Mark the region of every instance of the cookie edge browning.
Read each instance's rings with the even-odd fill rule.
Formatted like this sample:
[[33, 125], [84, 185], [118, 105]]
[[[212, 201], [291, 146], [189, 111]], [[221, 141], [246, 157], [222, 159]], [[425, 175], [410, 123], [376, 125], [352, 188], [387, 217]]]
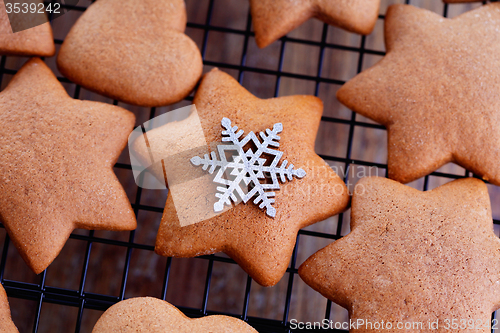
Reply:
[[6, 319], [8, 321], [4, 321], [0, 322], [0, 331], [3, 333], [19, 333], [15, 325], [12, 320], [11, 313], [8, 300], [7, 295], [2, 285], [0, 283], [0, 318]]
[[[186, 322], [186, 329], [195, 329], [195, 326], [199, 326], [199, 329], [203, 329], [204, 322], [215, 319], [222, 321], [227, 321], [229, 325], [234, 326], [239, 329], [248, 329], [245, 331], [249, 333], [258, 332], [243, 321], [233, 317], [221, 315], [214, 315], [197, 318], [189, 318], [181, 311], [176, 307], [166, 301], [152, 297], [137, 297], [121, 301], [113, 305], [103, 313], [93, 328], [92, 333], [123, 332], [123, 324], [127, 324], [126, 322], [121, 325], [119, 323], [115, 323], [107, 324], [111, 321], [116, 318], [122, 319], [124, 321], [122, 314], [127, 308], [131, 308], [141, 306], [140, 310], [143, 311], [144, 302], [148, 302], [148, 308], [159, 308], [163, 311], [165, 316], [172, 316], [177, 317]], [[113, 330], [113, 324], [116, 326], [120, 325], [120, 326]], [[130, 318], [131, 321], [135, 321], [135, 318]]]

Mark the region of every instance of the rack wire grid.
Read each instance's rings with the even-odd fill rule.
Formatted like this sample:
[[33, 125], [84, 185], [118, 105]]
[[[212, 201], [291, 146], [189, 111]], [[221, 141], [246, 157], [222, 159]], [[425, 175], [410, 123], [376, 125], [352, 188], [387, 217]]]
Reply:
[[[128, 155], [125, 150], [115, 167], [115, 172], [126, 190], [138, 219], [138, 230], [130, 232], [75, 231], [59, 256], [47, 270], [37, 276], [29, 270], [10, 241], [3, 226], [0, 230], [1, 247], [0, 280], [8, 293], [13, 319], [21, 332], [90, 332], [101, 314], [110, 306], [126, 298], [148, 295], [168, 300], [191, 318], [223, 313], [242, 319], [261, 332], [294, 332], [289, 321], [349, 320], [346, 311], [307, 287], [297, 275], [297, 268], [308, 256], [349, 232], [349, 211], [300, 231], [287, 273], [275, 287], [265, 288], [259, 286], [228, 257], [222, 254], [208, 255], [190, 259], [163, 258], [154, 254], [154, 242], [167, 192], [140, 189], [134, 183]], [[317, 152], [345, 179], [352, 191], [352, 185], [359, 177], [369, 174], [386, 175], [386, 133], [384, 127], [343, 108], [335, 99], [335, 92], [345, 81], [372, 65], [384, 55], [383, 24], [385, 10], [391, 3], [405, 3], [431, 9], [447, 17], [452, 17], [482, 4], [446, 5], [437, 0], [383, 1], [374, 33], [366, 37], [348, 33], [315, 20], [310, 21], [265, 49], [259, 50], [255, 45], [248, 0], [187, 0], [188, 20], [186, 33], [197, 42], [202, 54], [206, 71], [212, 67], [217, 67], [231, 74], [245, 87], [260, 98], [267, 98], [295, 94], [313, 94], [322, 98], [326, 105], [317, 140]], [[71, 96], [75, 98], [103, 101], [124, 107], [135, 113], [138, 125], [160, 114], [191, 103], [193, 94], [184, 101], [170, 107], [145, 109], [119, 103], [85, 90], [59, 75], [53, 57], [44, 60], [54, 71]], [[62, 4], [68, 13], [52, 21], [56, 46], [59, 47], [71, 26], [90, 4], [90, 0], [80, 0], [77, 5]], [[473, 175], [456, 165], [449, 165], [409, 185], [421, 190], [427, 190], [454, 179]], [[0, 77], [2, 90], [27, 58], [1, 56]], [[500, 199], [500, 193], [496, 187], [488, 185], [493, 203]], [[498, 208], [493, 205], [495, 231], [498, 236]]]

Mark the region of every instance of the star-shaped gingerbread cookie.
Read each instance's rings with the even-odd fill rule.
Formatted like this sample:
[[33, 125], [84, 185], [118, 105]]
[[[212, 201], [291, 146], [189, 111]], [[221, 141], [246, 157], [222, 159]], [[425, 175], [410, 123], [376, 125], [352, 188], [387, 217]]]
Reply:
[[[472, 178], [456, 180], [428, 192], [422, 192], [388, 179], [375, 177], [362, 179], [358, 184], [352, 200], [351, 230], [350, 234], [319, 251], [304, 262], [299, 269], [299, 274], [306, 283], [329, 299], [348, 309], [351, 322], [361, 321], [389, 325], [396, 331], [398, 323], [422, 323], [423, 327], [413, 327], [413, 332], [490, 332], [491, 315], [500, 305], [500, 241], [493, 231], [492, 215], [487, 187], [482, 181]], [[389, 330], [371, 330], [362, 325], [354, 332], [376, 332]], [[457, 323], [461, 329], [452, 329], [453, 323]]]
[[23, 258], [35, 273], [40, 273], [51, 263], [61, 250], [74, 228], [116, 230], [133, 230], [136, 226], [135, 216], [126, 194], [112, 171], [113, 166], [126, 143], [135, 121], [133, 114], [119, 107], [97, 102], [74, 100], [68, 96], [64, 88], [46, 65], [37, 57], [26, 63], [0, 94], [0, 120], [3, 125], [0, 136], [0, 217], [9, 235]]
[[6, 293], [1, 284], [0, 285], [0, 333], [19, 333], [16, 327], [12, 321], [11, 316], [9, 305]]
[[36, 26], [32, 28], [14, 33], [13, 32], [5, 6], [4, 1], [0, 1], [0, 55], [6, 55], [29, 56], [53, 56], [56, 51], [53, 39], [52, 29], [48, 22]]
[[404, 183], [412, 181], [430, 173], [448, 162], [454, 162], [495, 184], [500, 185], [500, 99], [500, 59], [490, 59], [490, 55], [500, 53], [500, 4], [493, 3], [461, 15], [453, 19], [446, 19], [432, 12], [407, 5], [393, 5], [388, 10], [385, 23], [385, 32], [387, 55], [377, 64], [346, 83], [337, 93], [338, 99], [349, 108], [386, 126], [388, 130], [388, 165], [389, 177]]
[[185, 316], [182, 312], [172, 305], [165, 301], [150, 297], [139, 297], [125, 300], [118, 303], [109, 308], [101, 317], [96, 324], [92, 332], [95, 333], [112, 333], [116, 332], [125, 333], [199, 333], [211, 332], [224, 333], [240, 332], [243, 333], [256, 333], [257, 331], [241, 320], [232, 317], [220, 315], [215, 315], [192, 319]]
[[257, 45], [262, 48], [267, 46], [278, 39], [299, 26], [309, 19], [315, 17], [328, 24], [342, 28], [349, 31], [366, 35], [372, 32], [378, 16], [380, 0], [304, 0], [300, 1], [280, 0], [250, 0], [251, 13], [255, 32]]
[[[178, 157], [164, 159], [163, 168], [166, 172], [170, 190], [156, 241], [155, 251], [162, 256], [187, 257], [223, 252], [231, 257], [261, 285], [268, 286], [276, 284], [286, 272], [299, 229], [332, 216], [344, 210], [349, 200], [347, 188], [343, 182], [325, 162], [314, 151], [314, 144], [322, 113], [322, 103], [318, 98], [311, 96], [291, 96], [263, 100], [254, 96], [242, 87], [230, 75], [214, 69], [204, 77], [194, 99], [198, 120], [194, 121], [192, 115], [183, 121], [169, 124], [146, 133], [148, 145], [147, 153], [142, 155]], [[215, 154], [214, 144], [221, 143], [224, 117], [235, 126], [246, 133], [255, 132], [259, 137], [273, 135], [271, 130], [279, 127], [278, 122], [282, 127], [278, 150], [283, 153], [282, 159], [305, 171], [305, 177], [289, 177], [275, 193], [273, 207], [276, 215], [272, 218], [252, 200], [247, 203], [238, 203], [222, 212], [214, 213], [213, 202], [217, 197], [207, 190], [215, 177], [192, 163], [193, 156], [203, 155], [199, 150], [190, 148], [204, 146]], [[192, 223], [184, 223], [183, 216], [198, 219]], [[251, 146], [247, 153], [252, 155], [259, 150]], [[229, 180], [234, 171], [226, 174]], [[191, 129], [199, 127], [199, 134]], [[176, 171], [172, 177], [168, 169]], [[138, 151], [147, 151], [139, 147]]]

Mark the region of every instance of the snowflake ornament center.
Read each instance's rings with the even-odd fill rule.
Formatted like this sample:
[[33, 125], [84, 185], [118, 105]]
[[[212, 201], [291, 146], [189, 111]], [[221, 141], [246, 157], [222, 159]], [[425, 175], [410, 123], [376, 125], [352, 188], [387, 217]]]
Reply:
[[[259, 134], [262, 141], [251, 131], [240, 141], [244, 131], [232, 126], [229, 118], [223, 118], [221, 122], [223, 128], [222, 135], [222, 142], [228, 142], [232, 144], [223, 144], [217, 146], [219, 158], [214, 150], [210, 155], [205, 154], [203, 158], [196, 156], [190, 160], [193, 165], [198, 166], [212, 174], [218, 170], [212, 182], [225, 186], [218, 186], [215, 196], [219, 199], [214, 205], [214, 211], [219, 212], [223, 210], [225, 204], [231, 206], [231, 200], [237, 203], [237, 196], [246, 204], [252, 197], [254, 204], [258, 204], [261, 209], [265, 208], [268, 216], [275, 217], [277, 211], [273, 206], [275, 194], [272, 190], [280, 190], [280, 182], [292, 181], [294, 176], [301, 179], [307, 174], [302, 168], [294, 169], [294, 165], [285, 160], [278, 166], [283, 153], [273, 148], [278, 148], [280, 139], [278, 135], [283, 129], [283, 125], [279, 123], [274, 124], [272, 129], [267, 129]], [[250, 148], [245, 151], [244, 147], [251, 141], [255, 147], [255, 152]], [[226, 159], [227, 151], [236, 151], [231, 160]], [[270, 164], [266, 165], [267, 159], [263, 154], [273, 157]], [[224, 174], [230, 175], [231, 179], [223, 178]], [[244, 191], [247, 186], [249, 191]]]

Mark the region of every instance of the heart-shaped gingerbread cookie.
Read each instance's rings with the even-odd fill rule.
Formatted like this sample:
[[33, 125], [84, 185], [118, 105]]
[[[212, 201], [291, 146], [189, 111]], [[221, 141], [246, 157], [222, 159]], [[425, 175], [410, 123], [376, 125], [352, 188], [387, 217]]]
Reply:
[[90, 6], [72, 28], [61, 47], [57, 61], [58, 68], [64, 76], [88, 89], [104, 95], [130, 104], [146, 106], [158, 106], [172, 104], [187, 96], [194, 87], [202, 72], [202, 60], [201, 55], [195, 43], [183, 33], [186, 26], [186, 14], [184, 0], [99, 0]]
[[93, 333], [131, 332], [138, 333], [142, 332], [155, 333], [163, 333], [174, 332], [178, 333], [209, 332], [230, 333], [230, 332], [253, 333], [257, 332], [250, 326], [241, 320], [227, 316], [217, 315], [194, 319], [189, 318], [176, 308], [167, 302], [162, 300], [150, 297], [138, 297], [119, 302], [107, 310], [101, 317], [93, 329]]

